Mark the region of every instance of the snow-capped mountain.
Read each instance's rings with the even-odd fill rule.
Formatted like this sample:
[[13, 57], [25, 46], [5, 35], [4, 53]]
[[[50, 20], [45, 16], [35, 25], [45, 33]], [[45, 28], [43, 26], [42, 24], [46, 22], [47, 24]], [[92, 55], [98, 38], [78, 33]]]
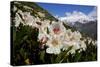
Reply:
[[96, 21], [97, 19], [97, 8], [95, 7], [93, 11], [92, 11], [88, 14], [82, 13], [84, 12], [76, 11], [71, 12], [73, 13], [69, 12], [66, 12], [65, 15], [67, 16], [63, 17], [58, 17], [58, 19], [68, 24], [74, 25], [76, 22], [83, 23], [81, 24], [87, 23], [92, 21]]

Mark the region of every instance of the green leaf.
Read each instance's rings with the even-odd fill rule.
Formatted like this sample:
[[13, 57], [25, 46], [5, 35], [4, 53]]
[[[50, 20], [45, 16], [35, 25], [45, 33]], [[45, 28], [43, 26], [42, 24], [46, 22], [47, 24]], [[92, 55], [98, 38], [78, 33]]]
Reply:
[[42, 60], [42, 62], [46, 62], [44, 60], [45, 55], [45, 51], [40, 51], [39, 55], [40, 53], [40, 60]]
[[67, 51], [62, 51], [59, 55], [58, 53], [56, 60], [55, 58], [55, 63], [61, 63], [66, 59], [68, 51], [69, 51], [73, 48], [71, 47], [73, 46], [69, 47]]
[[79, 61], [81, 57], [81, 53], [77, 52], [75, 54], [75, 60], [73, 61], [78, 62]]

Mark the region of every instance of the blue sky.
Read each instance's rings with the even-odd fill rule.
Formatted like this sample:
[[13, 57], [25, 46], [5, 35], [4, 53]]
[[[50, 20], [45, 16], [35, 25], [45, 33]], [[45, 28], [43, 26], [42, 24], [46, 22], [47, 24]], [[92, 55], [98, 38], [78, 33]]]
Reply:
[[93, 10], [95, 6], [89, 6], [83, 5], [85, 6], [81, 5], [77, 5], [65, 4], [58, 4], [44, 3], [36, 3], [39, 5], [48, 11], [50, 11], [48, 12], [55, 16], [56, 15], [61, 16], [65, 16], [65, 13], [68, 12], [78, 11], [82, 12], [86, 14], [88, 14]]

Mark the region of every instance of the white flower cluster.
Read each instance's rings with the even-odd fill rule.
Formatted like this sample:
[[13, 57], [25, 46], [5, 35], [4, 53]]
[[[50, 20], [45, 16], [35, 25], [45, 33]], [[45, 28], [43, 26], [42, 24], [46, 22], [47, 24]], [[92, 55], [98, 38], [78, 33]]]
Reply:
[[[18, 10], [15, 15], [15, 21], [14, 19], [15, 23], [15, 26], [18, 27], [21, 22], [23, 25], [28, 25], [33, 27], [37, 27], [37, 28], [41, 25], [37, 24], [42, 22], [39, 21], [41, 21], [39, 17], [35, 17], [30, 14], [30, 12], [23, 12], [20, 10]], [[15, 7], [17, 9], [15, 6], [14, 9], [15, 11]]]
[[[46, 50], [47, 53], [54, 54], [59, 54], [61, 51], [61, 49], [64, 51], [68, 50], [71, 46], [73, 48], [67, 53], [72, 53], [70, 54], [76, 53], [74, 52], [78, 49], [80, 49], [80, 51], [85, 50], [86, 49], [86, 45], [84, 41], [79, 39], [83, 38], [82, 37], [81, 33], [77, 31], [72, 32], [71, 29], [66, 30], [62, 23], [63, 22], [56, 22], [54, 21], [50, 24], [45, 24], [45, 28], [47, 29], [48, 27], [49, 33], [47, 33], [47, 30], [41, 30], [43, 31], [39, 32], [39, 36], [38, 37], [39, 41], [43, 42], [43, 45], [49, 46], [48, 47]], [[49, 23], [48, 21], [47, 23]]]
[[87, 44], [93, 44], [91, 45], [97, 46], [97, 40], [93, 40], [92, 38], [88, 37], [84, 39], [85, 43], [87, 40]]

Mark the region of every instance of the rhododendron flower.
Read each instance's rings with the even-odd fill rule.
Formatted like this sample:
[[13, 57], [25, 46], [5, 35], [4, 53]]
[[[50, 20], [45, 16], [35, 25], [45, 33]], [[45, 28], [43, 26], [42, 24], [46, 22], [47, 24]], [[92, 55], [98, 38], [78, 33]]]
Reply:
[[52, 22], [51, 26], [50, 24], [48, 28], [50, 29], [49, 30], [51, 36], [59, 37], [62, 36], [60, 37], [64, 36], [66, 30], [62, 23], [60, 22]]
[[46, 50], [47, 53], [54, 54], [59, 54], [61, 51], [61, 49], [63, 45], [62, 46], [62, 41], [58, 38], [50, 37], [46, 44], [48, 47]]
[[80, 48], [84, 50], [85, 52], [86, 48], [86, 45], [84, 41], [81, 41], [80, 44]]

